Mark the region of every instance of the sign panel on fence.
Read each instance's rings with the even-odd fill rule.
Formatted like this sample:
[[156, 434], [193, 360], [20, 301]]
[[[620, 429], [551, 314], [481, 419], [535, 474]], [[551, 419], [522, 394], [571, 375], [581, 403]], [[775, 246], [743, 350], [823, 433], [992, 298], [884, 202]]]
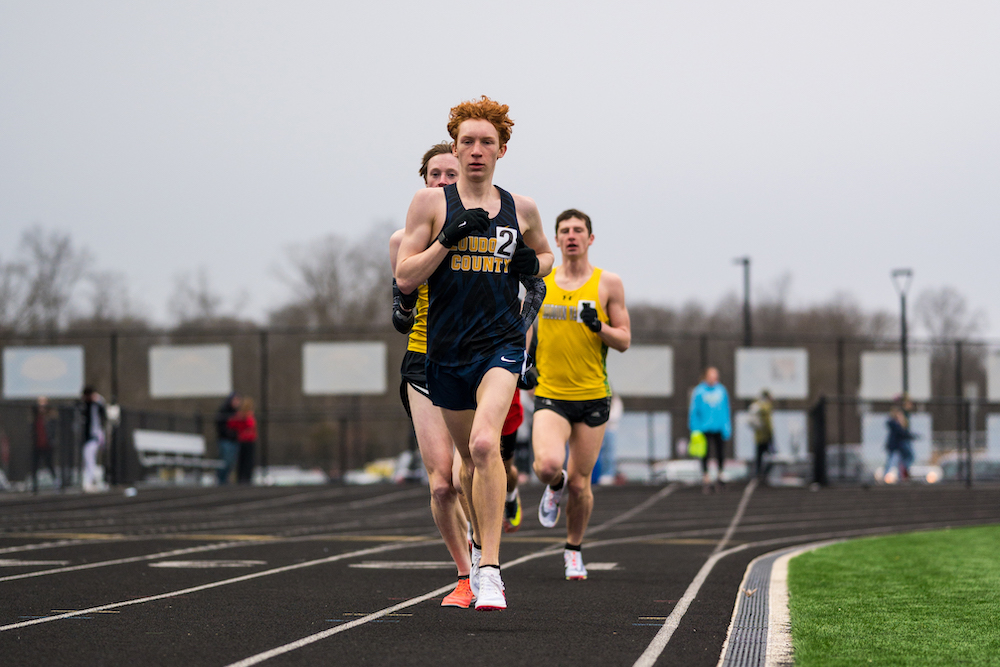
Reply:
[[672, 415], [668, 412], [627, 412], [623, 414], [616, 433], [614, 458], [617, 462], [617, 470], [631, 480], [650, 481], [659, 474], [663, 473], [665, 460], [670, 459], [670, 445], [672, 434]]
[[1000, 461], [1000, 414], [991, 414], [987, 416], [986, 427], [986, 458], [991, 461]]
[[316, 342], [304, 344], [302, 349], [303, 371], [303, 394], [310, 395], [375, 394], [385, 394], [387, 385], [386, 345], [382, 342]]
[[987, 359], [987, 396], [989, 401], [994, 402], [1000, 401], [1000, 349], [994, 349], [989, 352]]
[[[885, 446], [889, 430], [887, 423], [889, 417], [889, 413], [864, 413], [862, 421], [862, 448], [861, 455], [865, 464], [873, 470], [885, 464], [887, 457]], [[910, 413], [910, 431], [916, 436], [912, 443], [915, 464], [925, 464], [930, 461], [932, 454], [932, 417], [930, 413]]]
[[[902, 356], [900, 352], [878, 352], [870, 351], [861, 353], [861, 386], [859, 392], [859, 397], [866, 400], [891, 400], [902, 394]], [[926, 351], [909, 351], [908, 356], [908, 375], [909, 395], [914, 400], [929, 400], [931, 396], [930, 372], [931, 364], [930, 353]]]
[[149, 350], [149, 369], [150, 397], [155, 398], [183, 398], [224, 396], [232, 392], [231, 347], [226, 344], [210, 344], [206, 345], [172, 345], [152, 346]]
[[[801, 462], [809, 460], [809, 453], [807, 423], [807, 415], [805, 411], [785, 410], [772, 411], [773, 447], [773, 460], [785, 462]], [[734, 433], [735, 457], [740, 460], [755, 461], [756, 455], [756, 441], [747, 410], [735, 414]]]
[[3, 348], [3, 398], [8, 399], [35, 398], [41, 396], [53, 398], [66, 398], [79, 396], [83, 387], [84, 369], [84, 349], [80, 346], [51, 346], [17, 347], [12, 346]]
[[607, 357], [607, 366], [609, 378], [613, 391], [622, 396], [645, 397], [669, 397], [673, 395], [673, 350], [671, 346], [655, 345], [636, 345], [629, 348], [625, 354], [609, 349]]
[[751, 399], [758, 397], [763, 390], [767, 389], [773, 398], [792, 399], [804, 399], [808, 397], [808, 350], [797, 348], [738, 348], [736, 352], [736, 393], [739, 398]]

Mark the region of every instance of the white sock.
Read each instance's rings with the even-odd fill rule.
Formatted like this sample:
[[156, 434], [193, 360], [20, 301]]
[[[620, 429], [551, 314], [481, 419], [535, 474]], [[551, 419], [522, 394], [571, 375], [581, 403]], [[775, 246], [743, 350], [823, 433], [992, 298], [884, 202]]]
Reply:
[[507, 502], [513, 502], [518, 496], [518, 490], [516, 487], [514, 490], [509, 493], [508, 493], [506, 498]]

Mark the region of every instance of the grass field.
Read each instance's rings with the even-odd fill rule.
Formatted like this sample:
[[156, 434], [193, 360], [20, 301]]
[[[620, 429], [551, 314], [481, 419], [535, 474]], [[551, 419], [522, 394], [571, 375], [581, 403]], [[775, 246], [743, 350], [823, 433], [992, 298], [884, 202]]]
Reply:
[[795, 663], [799, 667], [838, 665], [1000, 665], [1000, 525], [909, 534], [845, 542], [808, 553], [791, 560], [789, 570], [790, 606]]

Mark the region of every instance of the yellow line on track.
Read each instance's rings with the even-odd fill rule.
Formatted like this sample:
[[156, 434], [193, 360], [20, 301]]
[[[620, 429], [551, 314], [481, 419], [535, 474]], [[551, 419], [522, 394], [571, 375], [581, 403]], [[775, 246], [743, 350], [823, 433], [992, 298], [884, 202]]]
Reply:
[[120, 540], [129, 539], [130, 536], [119, 534], [81, 533], [9, 533], [4, 537], [27, 537], [45, 539], [69, 539], [92, 540]]

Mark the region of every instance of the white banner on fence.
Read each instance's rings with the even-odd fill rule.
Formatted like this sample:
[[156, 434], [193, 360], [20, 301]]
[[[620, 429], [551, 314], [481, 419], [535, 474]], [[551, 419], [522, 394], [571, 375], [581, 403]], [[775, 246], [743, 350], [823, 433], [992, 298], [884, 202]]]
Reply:
[[763, 390], [767, 389], [773, 398], [794, 399], [804, 399], [808, 397], [808, 353], [806, 349], [796, 348], [738, 348], [735, 354], [736, 376], [736, 395], [740, 398], [750, 399], [758, 397]]
[[1000, 461], [1000, 414], [991, 414], [987, 416], [986, 425], [986, 456], [988, 460], [995, 461]]
[[[891, 400], [902, 394], [902, 356], [900, 352], [879, 352], [870, 351], [861, 353], [861, 386], [859, 390], [859, 397], [866, 400]], [[931, 364], [930, 353], [926, 351], [909, 351], [908, 356], [908, 378], [909, 394], [912, 400], [929, 400], [931, 396]]]
[[8, 399], [36, 398], [43, 395], [52, 398], [66, 398], [79, 396], [83, 388], [84, 368], [84, 349], [80, 346], [38, 346], [26, 347], [12, 346], [3, 348], [3, 398]]
[[[805, 411], [787, 410], [775, 410], [772, 414], [773, 444], [773, 459], [788, 462], [801, 462], [809, 460], [809, 453], [807, 423], [807, 415]], [[735, 457], [740, 460], [755, 461], [756, 453], [756, 443], [754, 432], [749, 423], [749, 412], [741, 411], [735, 414], [734, 435]]]
[[988, 353], [987, 360], [987, 396], [989, 401], [994, 402], [1000, 401], [1000, 349], [993, 349]]
[[650, 481], [649, 457], [662, 463], [654, 464], [655, 472], [663, 472], [663, 461], [670, 458], [670, 446], [672, 434], [672, 415], [668, 412], [627, 412], [623, 415], [616, 434], [615, 456], [618, 470], [629, 479]]
[[[872, 470], [885, 464], [887, 457], [885, 446], [889, 430], [887, 423], [890, 414], [869, 412], [863, 415], [862, 424], [862, 450], [861, 455], [865, 464]], [[910, 413], [910, 431], [916, 436], [912, 443], [915, 464], [929, 464], [932, 454], [932, 417], [930, 413]]]
[[303, 376], [303, 393], [307, 395], [384, 394], [387, 389], [387, 378], [386, 345], [382, 342], [315, 342], [304, 344], [302, 350]]
[[149, 350], [149, 390], [151, 398], [184, 398], [224, 396], [232, 392], [231, 347], [227, 344], [209, 344], [205, 345], [172, 345], [152, 346]]
[[636, 345], [631, 347], [624, 354], [610, 349], [607, 356], [608, 377], [614, 392], [622, 396], [643, 397], [669, 397], [673, 395], [673, 350], [671, 346], [657, 345]]

